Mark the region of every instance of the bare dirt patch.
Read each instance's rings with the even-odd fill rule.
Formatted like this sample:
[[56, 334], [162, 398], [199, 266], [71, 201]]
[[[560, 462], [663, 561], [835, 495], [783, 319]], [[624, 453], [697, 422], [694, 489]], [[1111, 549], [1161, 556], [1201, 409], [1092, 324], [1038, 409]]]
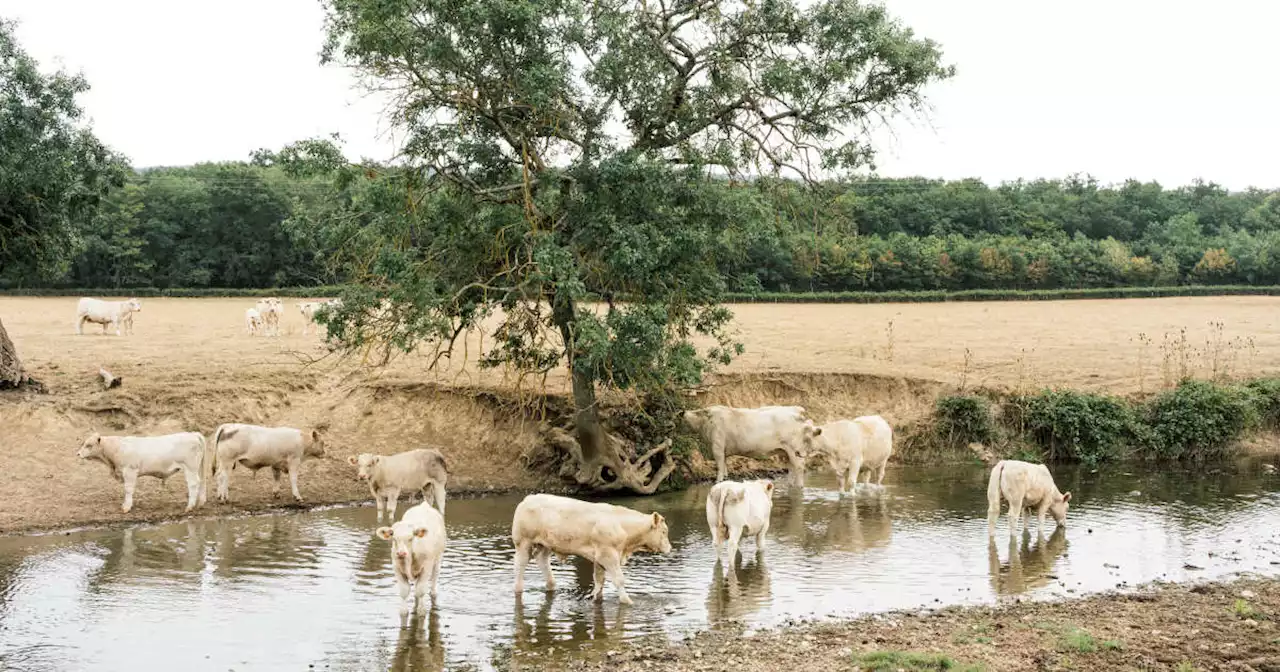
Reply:
[[915, 614], [899, 613], [843, 621], [796, 625], [753, 634], [733, 625], [701, 633], [681, 643], [643, 642], [604, 652], [592, 651], [587, 660], [524, 659], [517, 653], [510, 669], [573, 670], [750, 672], [772, 670], [838, 671], [861, 670], [983, 670], [993, 672], [1033, 670], [1171, 670], [1179, 672], [1224, 670], [1243, 671], [1280, 670], [1280, 580], [1248, 579], [1224, 583], [1194, 586], [1161, 585], [1126, 594], [1111, 594], [1063, 602], [1027, 602], [992, 608], [955, 608]]
[[[121, 488], [99, 465], [79, 462], [73, 453], [86, 434], [151, 434], [178, 431], [212, 432], [222, 422], [321, 427], [325, 433], [329, 457], [304, 464], [299, 487], [310, 504], [367, 500], [344, 460], [355, 452], [390, 453], [429, 444], [443, 446], [453, 469], [451, 491], [546, 488], [555, 485], [526, 471], [520, 457], [539, 440], [537, 415], [512, 411], [512, 404], [566, 391], [563, 374], [535, 381], [501, 370], [480, 370], [474, 365], [487, 340], [473, 333], [453, 359], [430, 371], [425, 352], [402, 357], [380, 370], [332, 360], [307, 363], [326, 354], [319, 336], [304, 333], [295, 300], [286, 300], [281, 338], [249, 337], [243, 330], [243, 315], [254, 299], [144, 299], [131, 337], [104, 336], [91, 324], [81, 336], [74, 331], [75, 298], [0, 298], [0, 315], [30, 374], [46, 384], [49, 393], [5, 392], [0, 398], [0, 532], [91, 523], [166, 518], [181, 514], [182, 483], [142, 480], [131, 515], [120, 515]], [[1264, 375], [1280, 370], [1280, 297], [1232, 297], [1046, 302], [855, 305], [760, 304], [735, 306], [739, 333], [748, 353], [718, 376], [699, 402], [743, 405], [803, 403], [818, 420], [880, 412], [897, 425], [926, 413], [939, 391], [957, 386], [1006, 388], [1064, 386], [1120, 392], [1157, 389], [1165, 366], [1189, 367], [1199, 376], [1218, 368], [1231, 375]], [[233, 504], [202, 509], [203, 516], [282, 505], [270, 498], [270, 476], [265, 472], [253, 478], [237, 470], [232, 483]], [[121, 387], [103, 391], [97, 373], [103, 367], [124, 379]]]

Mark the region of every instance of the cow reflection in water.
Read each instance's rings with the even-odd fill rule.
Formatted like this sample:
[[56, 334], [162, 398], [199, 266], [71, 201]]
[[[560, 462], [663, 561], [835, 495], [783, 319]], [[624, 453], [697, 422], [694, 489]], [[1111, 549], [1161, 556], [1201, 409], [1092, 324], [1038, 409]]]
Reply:
[[994, 539], [989, 542], [989, 574], [992, 587], [998, 595], [1017, 594], [1049, 584], [1053, 580], [1049, 577], [1057, 560], [1067, 551], [1065, 528], [1058, 526], [1048, 539], [1039, 534], [1033, 543], [1028, 535], [1024, 535], [1021, 544], [1015, 536], [1008, 539], [1008, 566], [1000, 564], [997, 544]]
[[389, 669], [395, 672], [413, 672], [423, 670], [445, 670], [445, 654], [440, 635], [439, 611], [433, 604], [425, 618], [414, 614], [402, 615], [399, 638], [396, 645], [395, 654]]
[[[555, 645], [567, 645], [590, 641], [602, 641], [621, 637], [626, 627], [625, 615], [630, 612], [627, 605], [619, 603], [613, 611], [612, 625], [606, 617], [606, 608], [603, 602], [589, 599], [590, 589], [582, 589], [584, 598], [567, 603], [571, 611], [564, 616], [564, 621], [557, 623], [552, 617], [554, 603], [560, 593], [547, 591], [531, 622], [527, 619], [523, 597], [517, 594], [515, 602], [514, 649], [519, 652], [540, 653]], [[586, 566], [585, 574], [590, 577], [594, 574], [590, 563], [580, 563]], [[592, 579], [588, 578], [586, 585], [591, 585]], [[572, 608], [581, 607], [583, 612]]]
[[205, 551], [209, 526], [215, 522], [204, 520], [191, 520], [179, 525], [169, 525], [153, 528], [124, 528], [119, 536], [108, 536], [97, 543], [107, 551], [102, 565], [88, 577], [87, 591], [94, 592], [121, 578], [142, 572], [171, 571], [199, 574], [205, 568]]
[[888, 546], [892, 535], [892, 520], [885, 497], [874, 496], [869, 498], [847, 499], [836, 502], [833, 510], [826, 518], [826, 524], [821, 533], [810, 534], [806, 539], [805, 548], [811, 551], [821, 553], [831, 550], [858, 552]]
[[216, 574], [228, 578], [241, 576], [245, 571], [270, 570], [285, 566], [297, 569], [313, 569], [320, 565], [320, 552], [325, 545], [319, 534], [308, 530], [298, 518], [293, 516], [271, 516], [224, 522], [219, 529], [216, 544]]
[[726, 567], [725, 563], [717, 562], [714, 567], [712, 578], [706, 601], [708, 616], [712, 623], [742, 618], [755, 612], [770, 603], [772, 597], [770, 576], [765, 561], [765, 552], [756, 550], [753, 562], [746, 562], [745, 554], [736, 567]]

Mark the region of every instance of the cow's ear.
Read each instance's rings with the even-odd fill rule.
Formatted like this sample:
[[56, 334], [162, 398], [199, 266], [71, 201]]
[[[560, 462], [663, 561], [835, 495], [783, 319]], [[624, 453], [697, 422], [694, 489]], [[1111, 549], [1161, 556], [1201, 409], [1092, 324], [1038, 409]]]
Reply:
[[318, 441], [320, 437], [319, 432], [316, 428], [311, 431], [311, 437], [313, 441]]
[[382, 456], [378, 455], [374, 455], [371, 459], [371, 464], [377, 465], [376, 464], [380, 463], [381, 459]]
[[418, 538], [424, 538], [428, 532], [427, 528], [423, 527], [415, 528], [414, 536]]
[[102, 437], [101, 436], [97, 436], [95, 442], [96, 444], [100, 445], [102, 441]]
[[1064, 493], [1062, 500], [1065, 504], [1065, 502], [1069, 502], [1071, 498], [1071, 494], [1071, 492]]
[[377, 536], [385, 540], [390, 540], [393, 535], [393, 531], [391, 527], [379, 527], [376, 531]]
[[774, 485], [772, 481], [766, 480], [765, 483], [765, 492], [771, 494], [774, 489]]
[[652, 527], [656, 529], [656, 528], [660, 527], [663, 521], [663, 517], [659, 513], [655, 512], [652, 515]]
[[358, 460], [356, 456], [348, 456], [347, 461], [351, 466], [358, 466]]
[[813, 431], [813, 436], [816, 437], [821, 435], [823, 431], [821, 427], [814, 426]]

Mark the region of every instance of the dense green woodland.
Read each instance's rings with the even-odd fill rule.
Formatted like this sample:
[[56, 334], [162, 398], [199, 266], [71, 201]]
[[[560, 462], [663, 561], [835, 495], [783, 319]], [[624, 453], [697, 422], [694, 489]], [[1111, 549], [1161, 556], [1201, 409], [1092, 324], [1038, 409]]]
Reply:
[[[731, 185], [711, 177], [704, 186], [742, 201], [738, 213], [752, 221], [725, 221], [717, 261], [730, 290], [771, 292], [1068, 288], [1192, 284], [1280, 284], [1280, 192], [1259, 190], [1231, 192], [1209, 182], [1173, 189], [1133, 180], [1113, 187], [1075, 177], [989, 186], [977, 180], [875, 179], [823, 183], [816, 189], [777, 179]], [[166, 288], [253, 288], [339, 284], [344, 273], [329, 263], [341, 242], [327, 234], [340, 207], [357, 200], [392, 212], [402, 210], [413, 182], [394, 170], [375, 166], [353, 185], [288, 174], [279, 167], [252, 163], [225, 163], [139, 171], [77, 222], [76, 252], [61, 274], [39, 280], [19, 267], [0, 271], [0, 287]]]

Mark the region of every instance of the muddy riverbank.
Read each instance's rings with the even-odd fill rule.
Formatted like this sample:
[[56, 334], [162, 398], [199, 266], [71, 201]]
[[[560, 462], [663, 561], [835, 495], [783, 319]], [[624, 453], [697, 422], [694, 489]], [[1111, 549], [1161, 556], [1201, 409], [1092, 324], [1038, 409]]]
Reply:
[[757, 632], [737, 623], [705, 631], [676, 643], [644, 641], [570, 658], [516, 653], [502, 665], [512, 670], [644, 672], [681, 671], [730, 672], [887, 670], [908, 672], [942, 670], [1004, 672], [1032, 670], [1072, 670], [1271, 671], [1280, 670], [1280, 580], [1273, 578], [1244, 578], [1226, 582], [1191, 585], [1154, 584], [1131, 591], [1056, 602], [1027, 601], [995, 607], [950, 608], [927, 612], [896, 612], [849, 620], [795, 625]]

